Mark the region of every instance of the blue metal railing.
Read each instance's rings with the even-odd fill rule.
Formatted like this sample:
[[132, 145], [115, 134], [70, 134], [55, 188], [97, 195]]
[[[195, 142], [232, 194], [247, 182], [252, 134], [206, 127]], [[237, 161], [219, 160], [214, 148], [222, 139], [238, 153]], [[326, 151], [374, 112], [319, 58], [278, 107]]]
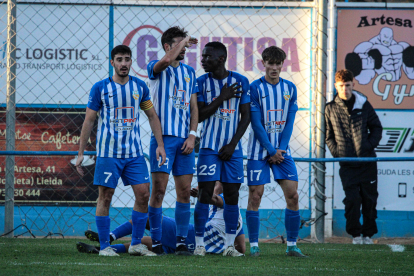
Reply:
[[[298, 158], [293, 157], [295, 162], [376, 162], [374, 161], [381, 162], [386, 162], [409, 161], [414, 161], [414, 156], [412, 157], [357, 157], [335, 158], [302, 158], [296, 157]], [[0, 151], [0, 155], [30, 156], [36, 155], [37, 156], [51, 156], [78, 155], [78, 151]], [[83, 155], [96, 155], [96, 151], [85, 151]], [[148, 155], [144, 153], [144, 156], [149, 159]], [[243, 159], [248, 159], [245, 155]], [[198, 156], [198, 154], [195, 155]]]

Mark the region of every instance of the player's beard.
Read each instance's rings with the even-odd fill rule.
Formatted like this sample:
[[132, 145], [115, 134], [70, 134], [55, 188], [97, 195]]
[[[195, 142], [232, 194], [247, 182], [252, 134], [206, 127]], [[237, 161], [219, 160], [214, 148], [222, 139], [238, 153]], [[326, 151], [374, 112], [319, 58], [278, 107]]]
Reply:
[[176, 60], [179, 61], [184, 59], [185, 51], [182, 55], [181, 53], [177, 56]]
[[[118, 76], [122, 78], [124, 78], [128, 76], [130, 70], [129, 68], [125, 68], [127, 69], [126, 73], [122, 74], [124, 73], [121, 73], [121, 71], [115, 68], [115, 71]], [[121, 69], [123, 69], [122, 67]]]

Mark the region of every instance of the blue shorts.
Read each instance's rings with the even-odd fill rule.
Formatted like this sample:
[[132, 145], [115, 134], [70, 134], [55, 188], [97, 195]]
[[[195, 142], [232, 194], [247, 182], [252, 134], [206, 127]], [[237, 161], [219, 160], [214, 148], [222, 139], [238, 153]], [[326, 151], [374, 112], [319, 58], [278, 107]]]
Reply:
[[115, 158], [97, 157], [95, 169], [94, 180], [93, 184], [107, 187], [115, 189], [117, 186], [119, 178], [121, 178], [125, 186], [128, 185], [133, 185], [145, 183], [149, 183], [149, 175], [147, 165], [144, 156], [138, 156], [140, 157], [124, 158]]
[[[175, 220], [169, 217], [165, 216], [163, 216], [162, 223], [162, 236], [161, 241], [164, 251], [168, 254], [174, 253], [176, 249], [176, 224]], [[189, 224], [188, 233], [185, 243], [189, 251], [193, 252], [195, 248], [195, 233], [194, 226], [193, 224]]]
[[217, 181], [228, 183], [244, 183], [243, 160], [243, 154], [242, 150], [236, 150], [229, 161], [224, 161], [219, 158], [219, 153], [211, 149], [201, 148], [199, 152], [197, 167], [198, 182]]
[[272, 170], [275, 181], [282, 180], [287, 180], [298, 181], [298, 175], [295, 163], [291, 156], [286, 156], [283, 162], [279, 164], [271, 164], [267, 162], [268, 158], [264, 160], [248, 160], [247, 165], [247, 170], [248, 186], [257, 185], [262, 185], [270, 183], [270, 166]]
[[[194, 174], [196, 169], [195, 166], [195, 151], [188, 155], [183, 155], [181, 149], [186, 139], [178, 137], [172, 136], [163, 136], [163, 140], [167, 158], [165, 163], [160, 167], [158, 166], [159, 162], [156, 158], [156, 150], [158, 146], [157, 141], [153, 135], [150, 142], [150, 158], [151, 172], [164, 172], [170, 175], [171, 169], [173, 175], [176, 176]], [[161, 163], [161, 157], [160, 160]]]

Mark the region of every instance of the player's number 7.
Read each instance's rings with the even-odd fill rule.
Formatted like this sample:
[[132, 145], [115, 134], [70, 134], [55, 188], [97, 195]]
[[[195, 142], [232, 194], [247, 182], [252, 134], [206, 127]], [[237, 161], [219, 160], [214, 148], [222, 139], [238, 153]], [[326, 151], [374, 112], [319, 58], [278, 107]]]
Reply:
[[112, 174], [113, 173], [108, 172], [104, 172], [105, 175], [108, 175], [106, 179], [105, 178], [105, 183], [107, 183]]

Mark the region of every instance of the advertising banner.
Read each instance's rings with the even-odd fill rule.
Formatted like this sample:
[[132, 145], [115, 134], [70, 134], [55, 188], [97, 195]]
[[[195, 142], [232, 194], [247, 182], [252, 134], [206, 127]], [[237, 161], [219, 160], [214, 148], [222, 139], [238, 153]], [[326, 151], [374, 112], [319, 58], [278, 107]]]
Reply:
[[375, 109], [414, 109], [414, 10], [377, 10], [339, 9], [338, 14], [337, 43], [337, 70], [348, 68], [355, 74], [355, 90], [359, 91], [366, 95]]
[[[378, 190], [379, 194], [377, 210], [413, 211], [414, 193], [414, 169], [413, 162], [377, 162], [378, 172]], [[376, 149], [377, 156], [382, 157], [414, 157], [414, 120], [404, 120], [401, 118], [414, 118], [414, 112], [383, 112], [379, 111], [377, 113], [381, 121], [383, 128], [382, 138], [379, 145]], [[345, 209], [342, 201], [345, 197], [339, 175], [339, 164], [335, 162], [334, 205], [334, 209]]]
[[[86, 173], [83, 178], [76, 172], [75, 165], [76, 160], [75, 156], [15, 156], [15, 200], [19, 205], [26, 204], [33, 205], [37, 203], [46, 204], [65, 204], [88, 205], [96, 203], [98, 195], [97, 188], [93, 186], [93, 177], [95, 166], [95, 156], [86, 156], [82, 165]], [[84, 110], [51, 111], [46, 109], [16, 109], [16, 130], [15, 134], [16, 142], [15, 147], [17, 151], [77, 151], [79, 147], [80, 132], [84, 119]], [[6, 150], [6, 119], [4, 108], [0, 113], [0, 150]], [[5, 156], [0, 156], [0, 202], [4, 202], [5, 192]], [[87, 148], [88, 151], [95, 151], [96, 133], [92, 132]]]

